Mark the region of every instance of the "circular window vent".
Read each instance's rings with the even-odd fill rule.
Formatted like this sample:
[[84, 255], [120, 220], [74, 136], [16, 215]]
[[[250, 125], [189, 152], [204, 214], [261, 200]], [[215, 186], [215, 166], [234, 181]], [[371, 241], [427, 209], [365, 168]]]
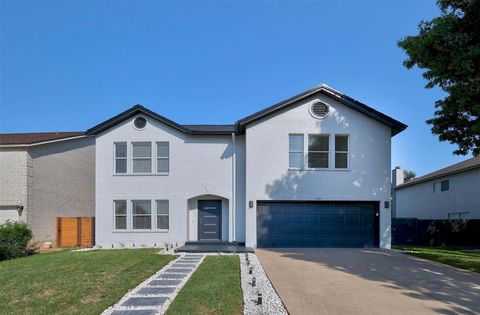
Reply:
[[137, 129], [141, 129], [145, 128], [146, 124], [146, 119], [143, 117], [136, 117], [134, 121], [134, 125]]
[[329, 106], [326, 104], [322, 102], [317, 102], [311, 105], [310, 111], [313, 117], [318, 118], [324, 118], [328, 115], [329, 111]]

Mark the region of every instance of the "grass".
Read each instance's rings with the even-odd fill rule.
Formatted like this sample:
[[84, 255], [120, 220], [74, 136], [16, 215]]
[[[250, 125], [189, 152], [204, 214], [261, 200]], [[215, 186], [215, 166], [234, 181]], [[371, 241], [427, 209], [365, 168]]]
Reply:
[[414, 251], [411, 253], [407, 253], [407, 254], [450, 265], [456, 267], [480, 273], [480, 254], [478, 253], [468, 252], [460, 250], [449, 249], [434, 247], [401, 246], [395, 246], [395, 248], [405, 250]]
[[240, 280], [240, 264], [238, 256], [208, 256], [198, 268], [174, 300], [167, 311], [167, 315], [202, 314], [212, 315], [213, 314], [242, 314], [243, 310], [243, 301]]
[[98, 314], [118, 300], [131, 289], [156, 272], [170, 261], [174, 256], [155, 255], [158, 250], [152, 249], [126, 249], [122, 250], [102, 250], [79, 252], [65, 251], [46, 253], [0, 262], [0, 314]]

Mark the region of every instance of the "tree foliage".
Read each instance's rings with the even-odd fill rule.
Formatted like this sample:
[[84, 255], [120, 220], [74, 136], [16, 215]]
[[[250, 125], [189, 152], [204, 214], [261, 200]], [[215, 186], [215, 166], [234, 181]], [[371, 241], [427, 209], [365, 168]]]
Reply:
[[416, 173], [410, 170], [404, 170], [404, 181], [406, 182], [416, 177]]
[[419, 34], [415, 36], [409, 36], [398, 42], [398, 46], [405, 50], [408, 56], [404, 64], [409, 69], [415, 66], [425, 70], [423, 77], [428, 81], [425, 88], [431, 88], [437, 86], [447, 93], [446, 98], [436, 101], [434, 117], [426, 121], [431, 125], [432, 133], [438, 135], [440, 141], [448, 141], [459, 146], [453, 154], [466, 155], [471, 151], [475, 156], [480, 155], [480, 0], [439, 0], [437, 3], [441, 11], [440, 17], [435, 18], [430, 21], [422, 21], [419, 25]]

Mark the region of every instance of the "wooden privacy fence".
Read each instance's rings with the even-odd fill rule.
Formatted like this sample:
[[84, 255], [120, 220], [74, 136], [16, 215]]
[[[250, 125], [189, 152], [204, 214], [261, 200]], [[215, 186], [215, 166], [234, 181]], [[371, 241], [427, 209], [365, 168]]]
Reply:
[[89, 247], [94, 245], [94, 229], [95, 217], [57, 217], [57, 247]]

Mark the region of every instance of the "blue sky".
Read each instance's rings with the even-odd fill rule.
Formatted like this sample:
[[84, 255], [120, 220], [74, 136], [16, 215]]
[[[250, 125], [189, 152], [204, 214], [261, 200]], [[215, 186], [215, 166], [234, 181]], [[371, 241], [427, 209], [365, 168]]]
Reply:
[[419, 21], [440, 15], [434, 1], [200, 1], [178, 2], [149, 1], [1, 0], [1, 62], [0, 133], [85, 130], [138, 103], [180, 123], [210, 123], [215, 124], [232, 123], [241, 118], [321, 83], [325, 83], [409, 125], [409, 129], [392, 139], [392, 166], [398, 165], [413, 170], [420, 175], [468, 158], [451, 155], [456, 146], [439, 142], [424, 121], [433, 115], [435, 100], [443, 96], [438, 89], [426, 90], [419, 70], [408, 70], [401, 65], [406, 56], [395, 44], [400, 38], [416, 33]]

